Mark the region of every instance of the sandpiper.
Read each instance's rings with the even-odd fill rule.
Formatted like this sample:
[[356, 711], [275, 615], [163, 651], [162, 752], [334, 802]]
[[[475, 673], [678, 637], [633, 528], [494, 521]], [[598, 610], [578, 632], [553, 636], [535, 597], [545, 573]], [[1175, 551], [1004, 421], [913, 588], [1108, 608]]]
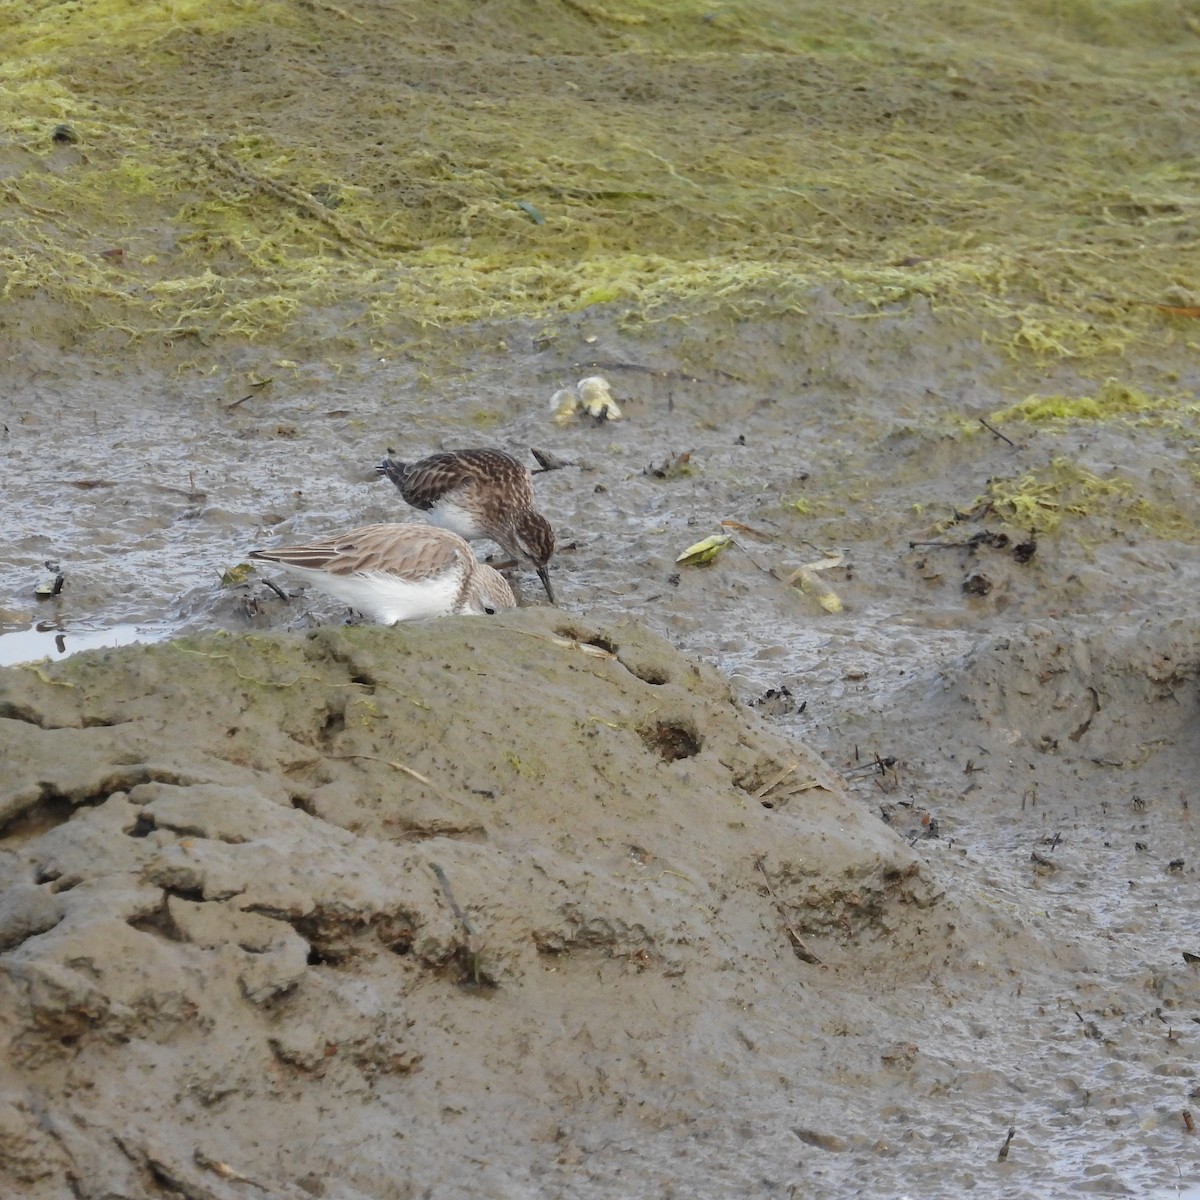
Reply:
[[327, 540], [302, 545], [250, 552], [250, 559], [275, 563], [382, 624], [454, 614], [482, 615], [516, 607], [515, 598], [507, 582], [496, 570], [477, 561], [468, 544], [454, 532], [422, 524], [376, 524], [357, 528]]
[[436, 454], [410, 463], [386, 457], [376, 470], [395, 484], [408, 504], [424, 512], [428, 520], [469, 540], [488, 538], [499, 544], [510, 557], [535, 569], [552, 604], [556, 602], [546, 566], [554, 551], [554, 534], [547, 519], [535, 510], [531, 473], [521, 462], [503, 451], [491, 449], [470, 449]]

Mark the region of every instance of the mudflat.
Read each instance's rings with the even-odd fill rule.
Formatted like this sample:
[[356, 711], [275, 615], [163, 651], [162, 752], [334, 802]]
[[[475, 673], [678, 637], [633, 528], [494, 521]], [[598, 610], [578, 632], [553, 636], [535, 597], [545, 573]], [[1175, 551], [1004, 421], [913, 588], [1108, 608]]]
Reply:
[[[0, 671], [0, 1017], [8, 1071], [0, 1087], [0, 1191], [29, 1197], [808, 1196], [1180, 1195], [1197, 1182], [1198, 849], [1192, 802], [1196, 761], [1196, 389], [1194, 24], [1184, 10], [1105, 4], [893, 11], [573, 3], [524, 5], [144, 6], [137, 23], [104, 4], [56, 24], [47, 10], [8, 15], [14, 124], [4, 145], [3, 472]], [[379, 458], [478, 445], [551, 453], [567, 465], [535, 476], [538, 505], [556, 528], [555, 610], [518, 570], [519, 612], [376, 629], [246, 563], [249, 549], [412, 515], [373, 469]], [[550, 395], [592, 373], [611, 380], [620, 420], [553, 419]], [[712, 537], [708, 562], [676, 560]]]

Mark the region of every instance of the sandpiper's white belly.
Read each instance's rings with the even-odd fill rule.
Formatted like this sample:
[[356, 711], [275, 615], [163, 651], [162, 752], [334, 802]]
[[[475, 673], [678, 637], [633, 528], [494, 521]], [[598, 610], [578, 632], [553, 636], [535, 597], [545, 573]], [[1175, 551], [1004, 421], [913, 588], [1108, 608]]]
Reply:
[[478, 540], [490, 536], [477, 514], [449, 497], [444, 497], [423, 513], [426, 520], [430, 523], [456, 533], [468, 541]]
[[419, 581], [407, 580], [389, 572], [369, 571], [346, 575], [335, 575], [330, 572], [285, 564], [281, 564], [296, 576], [361, 612], [375, 621], [384, 624], [444, 616], [454, 612], [461, 585], [461, 571], [445, 571]]

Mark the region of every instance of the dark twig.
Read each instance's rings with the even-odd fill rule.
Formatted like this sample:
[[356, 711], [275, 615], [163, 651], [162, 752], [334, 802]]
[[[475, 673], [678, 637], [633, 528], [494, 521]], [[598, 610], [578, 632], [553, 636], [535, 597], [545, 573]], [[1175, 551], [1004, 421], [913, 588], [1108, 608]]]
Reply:
[[247, 401], [253, 398], [254, 393], [251, 393], [225, 406], [225, 411], [231, 411]]
[[437, 864], [430, 864], [455, 915], [469, 936], [474, 937], [476, 933], [469, 920], [455, 898], [444, 870]]
[[995, 436], [1006, 443], [1011, 447], [1015, 449], [1016, 445], [1012, 440], [989, 424], [983, 417], [978, 418], [981, 425]]
[[442, 868], [437, 863], [430, 863], [431, 867], [454, 913], [467, 935], [466, 943], [462, 950], [461, 961], [468, 972], [468, 978], [477, 987], [485, 984], [492, 987], [496, 986], [495, 980], [484, 973], [482, 959], [483, 943], [453, 895], [449, 882]]
[[1005, 1140], [997, 1155], [997, 1161], [1002, 1162], [1006, 1161], [1008, 1155], [1010, 1144], [1015, 1135], [1015, 1126], [1010, 1126]]
[[794, 953], [804, 961], [820, 966], [820, 960], [806, 945], [803, 940], [788, 920], [782, 904], [776, 896], [762, 858], [755, 859], [755, 866], [762, 874], [766, 883], [767, 891], [776, 905], [786, 930], [792, 942]]
[[871, 763], [861, 763], [857, 766], [844, 769], [841, 773], [848, 778], [853, 775], [872, 774], [878, 774], [883, 775], [895, 767], [898, 760], [896, 756], [889, 755], [885, 757], [879, 755], [878, 752], [874, 752]]
[[269, 579], [263, 577], [262, 582], [268, 587], [281, 599], [286, 602], [289, 602], [291, 598], [281, 587]]

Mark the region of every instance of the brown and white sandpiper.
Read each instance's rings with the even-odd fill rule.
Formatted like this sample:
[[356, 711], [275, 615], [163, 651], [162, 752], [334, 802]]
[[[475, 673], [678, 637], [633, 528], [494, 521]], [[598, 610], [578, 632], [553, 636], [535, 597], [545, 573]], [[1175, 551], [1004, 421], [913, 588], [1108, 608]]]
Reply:
[[547, 566], [554, 550], [554, 535], [548, 520], [536, 510], [530, 471], [510, 454], [494, 449], [471, 449], [435, 454], [411, 463], [388, 457], [377, 467], [377, 472], [391, 480], [409, 505], [423, 512], [431, 523], [451, 530], [469, 540], [487, 538], [499, 544], [516, 562], [535, 569], [552, 604], [555, 600]]
[[381, 624], [455, 614], [482, 615], [517, 607], [509, 583], [494, 569], [478, 562], [468, 543], [451, 531], [424, 524], [376, 524], [354, 529], [327, 540], [302, 545], [250, 552], [250, 559], [275, 563], [320, 590], [344, 602]]

